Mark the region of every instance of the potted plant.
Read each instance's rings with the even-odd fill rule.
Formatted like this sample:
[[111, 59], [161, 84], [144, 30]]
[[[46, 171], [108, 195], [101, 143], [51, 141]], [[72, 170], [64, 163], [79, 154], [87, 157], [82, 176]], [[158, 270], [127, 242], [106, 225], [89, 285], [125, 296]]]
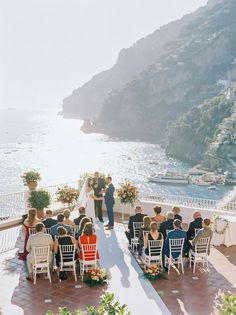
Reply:
[[51, 197], [48, 191], [44, 190], [45, 189], [41, 189], [39, 190], [35, 190], [31, 191], [30, 196], [28, 200], [31, 207], [36, 209], [38, 218], [43, 218], [44, 216], [44, 208], [48, 207], [50, 205], [51, 201]]
[[30, 191], [35, 190], [37, 188], [38, 182], [39, 181], [41, 180], [41, 176], [39, 172], [35, 171], [29, 171], [27, 172], [26, 172], [21, 176], [23, 180], [24, 185], [28, 187]]
[[62, 186], [64, 187], [59, 187], [56, 193], [57, 197], [57, 201], [67, 205], [70, 209], [72, 208], [73, 204], [75, 204], [79, 196], [79, 190], [74, 188], [67, 185]]

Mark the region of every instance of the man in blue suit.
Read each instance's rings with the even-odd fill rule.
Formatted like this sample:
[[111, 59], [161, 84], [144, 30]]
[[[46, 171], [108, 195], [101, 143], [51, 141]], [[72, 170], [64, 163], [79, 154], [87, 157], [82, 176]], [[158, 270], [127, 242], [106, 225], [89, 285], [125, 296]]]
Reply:
[[112, 177], [108, 176], [106, 179], [107, 189], [106, 187], [105, 193], [104, 200], [105, 198], [105, 203], [107, 210], [108, 216], [108, 220], [109, 220], [107, 225], [104, 226], [109, 230], [113, 229], [114, 225], [114, 216], [113, 209], [115, 202], [114, 196], [115, 188], [113, 184], [112, 183]]
[[[185, 231], [181, 230], [181, 221], [177, 219], [175, 219], [173, 223], [174, 231], [169, 232], [166, 237], [163, 249], [164, 255], [166, 255], [168, 258], [170, 254], [169, 241], [171, 239], [177, 239], [184, 238], [184, 245], [186, 242], [187, 238], [187, 234]], [[178, 257], [180, 253], [176, 252], [171, 254], [174, 259]]]

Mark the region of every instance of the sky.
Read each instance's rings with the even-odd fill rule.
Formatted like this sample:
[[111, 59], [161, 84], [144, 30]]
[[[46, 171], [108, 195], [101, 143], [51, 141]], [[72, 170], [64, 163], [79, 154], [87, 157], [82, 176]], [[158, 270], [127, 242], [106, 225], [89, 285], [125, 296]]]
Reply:
[[109, 68], [114, 64], [121, 49], [129, 47], [139, 39], [146, 36], [168, 22], [175, 20], [207, 3], [207, 0], [0, 0], [0, 108], [10, 107], [15, 108], [51, 108], [60, 106], [64, 97], [70, 95], [72, 91], [86, 82], [95, 74]]

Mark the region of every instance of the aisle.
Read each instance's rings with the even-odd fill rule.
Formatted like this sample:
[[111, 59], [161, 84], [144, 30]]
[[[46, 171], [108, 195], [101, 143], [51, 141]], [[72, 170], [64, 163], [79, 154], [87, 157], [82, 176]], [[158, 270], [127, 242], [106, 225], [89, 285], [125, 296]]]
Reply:
[[127, 248], [128, 244], [124, 232], [124, 226], [121, 224], [115, 224], [115, 229], [112, 231], [106, 231], [101, 223], [96, 223], [96, 232], [98, 236], [99, 244], [99, 250], [101, 258], [100, 263], [111, 275], [111, 279], [109, 282], [109, 286], [108, 290], [115, 293], [117, 300], [128, 305], [128, 309], [132, 315], [140, 315], [153, 314], [158, 315], [160, 314], [167, 315], [171, 314], [157, 293], [153, 288], [150, 282], [142, 277], [142, 272], [139, 266]]

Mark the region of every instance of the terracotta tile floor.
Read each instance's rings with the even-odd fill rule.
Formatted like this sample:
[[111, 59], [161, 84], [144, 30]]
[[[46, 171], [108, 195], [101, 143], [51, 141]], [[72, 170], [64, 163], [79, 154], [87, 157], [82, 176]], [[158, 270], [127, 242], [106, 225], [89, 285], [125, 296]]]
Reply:
[[[0, 255], [0, 275], [1, 279], [0, 288], [0, 302], [11, 303], [19, 306], [24, 310], [24, 315], [45, 315], [47, 310], [51, 310], [56, 311], [59, 306], [65, 305], [71, 307], [72, 311], [78, 308], [84, 309], [89, 305], [97, 305], [106, 287], [89, 288], [79, 280], [76, 284], [71, 274], [66, 281], [59, 283], [56, 273], [52, 273], [52, 284], [41, 275], [37, 280], [36, 286], [25, 280], [26, 272], [26, 265], [16, 257], [16, 250], [12, 250]], [[161, 279], [152, 283], [155, 289], [172, 314], [175, 315], [183, 314], [196, 315], [210, 315], [213, 310], [212, 306], [214, 298], [219, 289], [226, 291], [230, 290], [236, 293], [236, 245], [229, 248], [222, 246], [218, 247], [212, 247], [210, 259], [210, 272], [208, 273], [201, 266], [197, 267], [195, 275], [186, 264], [185, 268], [185, 274], [178, 275], [176, 271], [172, 269], [170, 275], [167, 280]], [[115, 233], [119, 243], [126, 245], [126, 241], [123, 237], [123, 226], [117, 225]], [[100, 231], [99, 233], [109, 239], [112, 234], [105, 234], [110, 232], [106, 232]], [[131, 315], [147, 315], [143, 311], [139, 313]], [[127, 250], [128, 260], [133, 259]], [[147, 291], [147, 296], [153, 294]], [[127, 289], [123, 283], [124, 289]]]

